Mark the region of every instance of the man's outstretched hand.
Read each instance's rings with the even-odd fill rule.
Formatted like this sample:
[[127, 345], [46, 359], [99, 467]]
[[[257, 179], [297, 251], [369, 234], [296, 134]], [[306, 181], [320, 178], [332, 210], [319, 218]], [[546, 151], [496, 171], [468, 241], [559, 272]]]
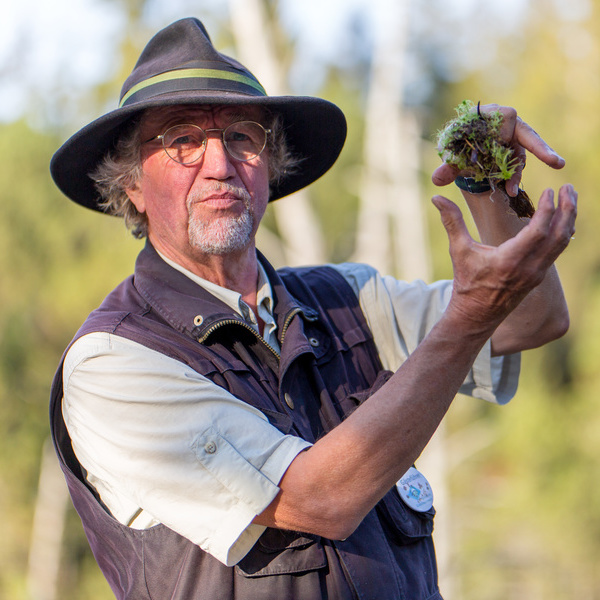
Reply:
[[561, 186], [558, 196], [558, 204], [554, 205], [554, 193], [550, 188], [544, 191], [539, 201], [538, 209], [527, 225], [513, 237], [498, 246], [489, 246], [476, 241], [470, 236], [459, 207], [443, 196], [435, 196], [432, 200], [439, 211], [449, 239], [449, 249], [454, 271], [454, 284], [452, 297], [447, 312], [462, 319], [466, 327], [473, 327], [473, 333], [489, 330], [490, 334], [531, 291], [540, 284], [555, 261], [568, 245], [574, 233], [577, 208], [577, 194], [571, 184]]

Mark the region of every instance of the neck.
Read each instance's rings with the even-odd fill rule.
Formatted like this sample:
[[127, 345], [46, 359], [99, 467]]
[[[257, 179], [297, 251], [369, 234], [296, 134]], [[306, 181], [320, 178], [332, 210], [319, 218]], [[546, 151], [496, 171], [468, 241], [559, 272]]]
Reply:
[[240, 293], [243, 300], [253, 308], [256, 306], [256, 300], [258, 273], [258, 264], [254, 242], [246, 248], [236, 252], [219, 255], [208, 254], [192, 249], [188, 252], [181, 253], [169, 247], [164, 247], [158, 240], [154, 240], [150, 236], [150, 241], [159, 252], [182, 267], [200, 277], [217, 285]]

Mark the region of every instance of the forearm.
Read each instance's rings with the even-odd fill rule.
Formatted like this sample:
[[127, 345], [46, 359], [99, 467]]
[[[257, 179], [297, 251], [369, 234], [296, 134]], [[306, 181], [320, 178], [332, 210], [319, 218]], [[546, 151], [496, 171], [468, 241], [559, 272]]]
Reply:
[[508, 239], [515, 236], [528, 223], [529, 219], [521, 219], [510, 209], [507, 195], [500, 190], [478, 194], [474, 194], [461, 190], [463, 196], [471, 214], [481, 242], [491, 246], [498, 246]]
[[335, 429], [294, 460], [280, 483], [281, 492], [273, 504], [255, 520], [259, 524], [306, 531], [333, 538], [345, 537], [357, 526], [367, 513], [416, 460], [440, 423], [476, 357], [491, 332], [488, 327], [466, 334], [462, 320], [446, 314], [410, 357], [384, 386]]
[[[493, 355], [505, 355], [540, 346], [563, 335], [568, 328], [569, 322], [568, 310], [559, 277], [556, 268], [552, 266], [541, 283], [531, 291], [528, 295], [497, 328], [491, 339]], [[491, 197], [487, 194], [472, 195], [467, 192], [463, 193], [472, 215], [482, 243], [492, 246], [497, 246], [515, 235], [524, 228], [529, 220], [518, 218], [508, 206], [508, 200], [503, 192], [495, 191]]]

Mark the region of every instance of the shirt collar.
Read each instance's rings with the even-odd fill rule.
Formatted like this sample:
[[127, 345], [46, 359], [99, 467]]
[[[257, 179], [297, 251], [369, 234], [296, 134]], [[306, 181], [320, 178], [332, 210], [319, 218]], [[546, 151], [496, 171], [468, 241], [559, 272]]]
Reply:
[[[161, 258], [169, 265], [189, 278], [204, 289], [220, 300], [245, 319], [248, 319], [248, 308], [246, 304], [242, 299], [241, 294], [227, 288], [220, 286], [200, 277], [168, 258], [158, 250], [155, 249]], [[264, 268], [258, 260], [257, 299], [257, 306], [265, 308], [268, 314], [273, 315], [273, 295], [270, 283]]]

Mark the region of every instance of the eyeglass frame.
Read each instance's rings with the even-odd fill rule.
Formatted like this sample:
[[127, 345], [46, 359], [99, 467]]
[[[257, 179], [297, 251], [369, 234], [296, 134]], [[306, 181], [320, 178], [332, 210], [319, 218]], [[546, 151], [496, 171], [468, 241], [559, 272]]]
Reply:
[[[208, 138], [207, 132], [221, 132], [220, 138], [229, 157], [239, 162], [247, 162], [260, 156], [266, 147], [268, 142], [268, 135], [272, 133], [271, 128], [265, 128], [260, 122], [249, 120], [236, 121], [224, 128], [213, 128], [205, 129], [192, 123], [182, 123], [170, 126], [161, 134], [155, 136], [143, 142], [142, 145], [149, 143], [156, 140], [160, 140], [164, 151], [169, 158], [178, 164], [187, 166], [195, 163], [203, 157], [206, 150]], [[265, 141], [259, 152], [254, 156], [244, 159], [238, 158], [231, 153], [225, 140], [225, 132], [231, 127], [242, 123], [251, 123], [259, 126], [265, 132]], [[183, 127], [185, 126], [194, 127], [204, 134], [204, 139], [200, 147], [202, 149], [198, 157], [189, 162], [183, 163], [174, 158], [170, 155], [164, 142], [164, 138], [169, 131], [177, 127]]]

